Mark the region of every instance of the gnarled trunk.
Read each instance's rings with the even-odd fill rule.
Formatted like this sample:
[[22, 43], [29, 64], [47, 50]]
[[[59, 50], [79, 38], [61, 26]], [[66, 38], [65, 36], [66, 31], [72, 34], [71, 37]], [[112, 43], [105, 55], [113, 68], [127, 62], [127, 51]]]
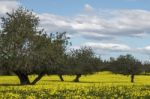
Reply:
[[79, 78], [81, 77], [81, 74], [76, 74], [76, 78], [72, 81], [77, 82], [79, 82]]
[[134, 74], [131, 74], [131, 83], [134, 83]]
[[31, 84], [33, 85], [37, 83], [45, 74], [46, 73], [40, 73], [34, 80]]
[[64, 80], [62, 75], [58, 75], [61, 81], [65, 81]]
[[20, 81], [21, 86], [22, 85], [26, 85], [30, 84], [30, 82], [27, 74], [20, 71], [15, 71], [15, 73], [18, 77]]

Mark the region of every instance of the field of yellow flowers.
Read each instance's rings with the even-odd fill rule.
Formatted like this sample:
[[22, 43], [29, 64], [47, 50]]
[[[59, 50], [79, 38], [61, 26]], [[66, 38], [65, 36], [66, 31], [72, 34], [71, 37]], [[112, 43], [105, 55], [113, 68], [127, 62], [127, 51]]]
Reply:
[[[35, 85], [29, 85], [23, 86], [17, 85], [20, 83], [19, 82], [16, 76], [0, 76], [0, 99], [150, 99], [150, 76], [145, 76], [141, 75], [135, 76], [135, 82], [134, 84], [130, 83], [130, 77], [126, 76], [112, 74], [108, 72], [101, 72], [103, 73], [98, 73], [93, 75], [83, 76], [81, 78], [79, 83], [75, 83], [71, 81], [74, 79], [74, 76], [64, 76], [65, 82], [60, 82], [58, 76], [52, 75], [54, 76], [47, 76], [43, 77], [41, 81], [40, 81]], [[31, 80], [36, 76], [30, 76], [30, 80]]]

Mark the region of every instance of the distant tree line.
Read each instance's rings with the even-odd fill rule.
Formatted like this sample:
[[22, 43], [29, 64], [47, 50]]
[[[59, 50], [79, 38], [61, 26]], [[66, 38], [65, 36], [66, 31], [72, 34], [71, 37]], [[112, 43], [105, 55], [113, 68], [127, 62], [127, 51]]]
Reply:
[[[49, 34], [44, 31], [44, 29], [40, 29], [39, 19], [33, 12], [21, 7], [16, 10], [10, 13], [6, 13], [6, 16], [1, 18], [2, 24], [1, 23], [0, 40], [0, 74], [11, 75], [16, 75], [20, 81], [20, 85], [35, 84], [45, 75], [58, 75], [61, 81], [64, 81], [63, 75], [76, 75], [76, 78], [72, 81], [79, 82], [80, 77], [83, 75], [87, 75], [102, 71], [109, 71], [113, 73], [127, 75], [131, 75], [131, 82], [134, 82], [134, 76], [142, 73], [146, 74], [150, 74], [150, 63], [148, 62], [142, 63], [137, 59], [131, 55], [127, 54], [128, 55], [121, 55], [117, 58], [111, 58], [107, 61], [103, 60], [99, 57], [97, 57], [93, 50], [89, 47], [82, 47], [78, 49], [73, 49], [68, 52], [67, 47], [71, 45], [69, 41], [70, 38], [66, 36], [66, 33], [51, 33]], [[28, 77], [30, 75], [35, 75], [33, 74], [39, 75], [31, 82]]]

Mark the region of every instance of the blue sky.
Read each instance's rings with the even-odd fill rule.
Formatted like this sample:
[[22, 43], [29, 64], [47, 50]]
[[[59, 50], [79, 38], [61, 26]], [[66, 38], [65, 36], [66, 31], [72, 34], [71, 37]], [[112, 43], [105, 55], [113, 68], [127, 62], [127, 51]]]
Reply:
[[5, 12], [8, 12], [16, 8], [21, 5], [29, 9], [34, 11], [39, 17], [41, 21], [40, 27], [44, 28], [48, 33], [53, 32], [62, 32], [66, 31], [71, 38], [72, 44], [71, 48], [78, 48], [82, 46], [89, 46], [93, 48], [95, 52], [103, 58], [107, 59], [112, 56], [116, 57], [121, 54], [125, 54], [129, 53], [132, 54], [139, 59], [143, 61], [150, 59], [150, 8], [149, 3], [150, 5], [150, 0], [35, 0], [0, 0], [0, 16], [3, 16]]
[[57, 14], [65, 15], [69, 16], [67, 15], [75, 15], [73, 14], [81, 12], [85, 4], [89, 4], [95, 8], [96, 9], [139, 9], [150, 10], [149, 4], [150, 2], [149, 0], [37, 0], [35, 3], [35, 0], [20, 0], [21, 3], [28, 8], [33, 9], [35, 9], [33, 10], [40, 13], [47, 12]]

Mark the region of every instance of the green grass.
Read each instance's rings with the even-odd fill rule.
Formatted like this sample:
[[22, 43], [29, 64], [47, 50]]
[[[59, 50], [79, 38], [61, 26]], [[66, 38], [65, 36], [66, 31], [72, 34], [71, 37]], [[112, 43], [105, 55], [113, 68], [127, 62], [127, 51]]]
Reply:
[[[103, 73], [98, 73], [93, 75], [83, 76], [81, 78], [79, 83], [75, 83], [71, 81], [76, 77], [72, 76], [64, 76], [65, 82], [60, 81], [58, 76], [45, 76], [35, 85], [31, 85], [21, 86], [16, 84], [19, 84], [19, 81], [16, 76], [0, 76], [0, 99], [48, 99], [46, 98], [53, 99], [64, 99], [62, 98], [69, 99], [150, 99], [150, 76], [146, 76], [142, 75], [135, 76], [135, 83], [130, 83], [130, 77], [126, 76], [112, 74], [108, 72], [101, 72]], [[36, 77], [34, 76], [30, 76], [30, 80], [34, 79]]]

